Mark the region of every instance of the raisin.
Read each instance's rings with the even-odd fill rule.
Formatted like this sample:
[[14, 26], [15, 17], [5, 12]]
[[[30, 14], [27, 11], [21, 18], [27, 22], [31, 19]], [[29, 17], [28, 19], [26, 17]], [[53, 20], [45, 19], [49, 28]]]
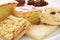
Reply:
[[42, 4], [42, 5], [39, 6], [44, 6], [48, 5], [48, 2], [44, 1]]
[[28, 0], [28, 5], [32, 5], [36, 7], [39, 7], [48, 5], [48, 2], [47, 2], [43, 0]]
[[15, 0], [19, 2], [18, 5], [19, 6], [23, 6], [25, 4], [25, 0]]
[[52, 12], [49, 14], [54, 14], [52, 15], [56, 14], [56, 12]]

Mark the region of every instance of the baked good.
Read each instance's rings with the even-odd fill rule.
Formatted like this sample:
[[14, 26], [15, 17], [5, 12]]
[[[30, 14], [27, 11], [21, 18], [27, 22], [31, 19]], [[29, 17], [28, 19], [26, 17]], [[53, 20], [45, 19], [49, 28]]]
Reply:
[[52, 7], [47, 7], [49, 8], [45, 8], [42, 12], [41, 17], [41, 22], [46, 24], [53, 25], [60, 25], [60, 9]]
[[12, 0], [0, 0], [0, 21], [1, 21], [12, 13], [14, 8], [16, 7], [17, 3], [16, 1]]
[[48, 36], [55, 31], [58, 27], [59, 26], [51, 26], [42, 24], [40, 25], [35, 25], [32, 27], [30, 29], [26, 34], [27, 36], [32, 38], [36, 40], [42, 40]]
[[26, 19], [15, 17], [11, 15], [4, 20], [5, 21], [0, 22], [0, 38], [4, 40], [19, 40], [26, 32], [26, 31], [30, 29], [31, 25]]
[[19, 7], [15, 8], [14, 13], [14, 15], [18, 17], [22, 17], [28, 20], [33, 24], [39, 24], [40, 22], [40, 10], [35, 8], [34, 6], [22, 6], [24, 7]]

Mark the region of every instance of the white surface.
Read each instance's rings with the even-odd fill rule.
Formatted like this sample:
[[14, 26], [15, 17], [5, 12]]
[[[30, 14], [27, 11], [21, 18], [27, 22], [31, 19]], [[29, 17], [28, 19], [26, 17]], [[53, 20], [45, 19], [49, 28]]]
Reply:
[[0, 0], [0, 5], [2, 5], [15, 2], [15, 3], [19, 3], [17, 1], [13, 0]]
[[[48, 1], [49, 5], [48, 5], [44, 7], [36, 7], [41, 10], [42, 9], [48, 6], [49, 7], [58, 7], [59, 9], [60, 5], [60, 0], [45, 0]], [[57, 30], [52, 34], [48, 37], [43, 40], [60, 40], [60, 28]], [[20, 40], [34, 40], [30, 38], [26, 36], [25, 36]]]

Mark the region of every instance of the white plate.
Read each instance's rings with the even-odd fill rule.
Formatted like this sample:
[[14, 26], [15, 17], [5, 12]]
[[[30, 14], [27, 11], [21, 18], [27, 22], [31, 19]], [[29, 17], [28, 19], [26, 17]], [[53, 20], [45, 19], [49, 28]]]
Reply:
[[[36, 7], [39, 8], [40, 10], [46, 7], [56, 7], [60, 8], [60, 0], [46, 0], [49, 4], [49, 5], [42, 7]], [[60, 28], [57, 30], [52, 34], [48, 37], [43, 40], [60, 40]], [[25, 36], [20, 39], [22, 40], [34, 40], [30, 38], [26, 36]]]

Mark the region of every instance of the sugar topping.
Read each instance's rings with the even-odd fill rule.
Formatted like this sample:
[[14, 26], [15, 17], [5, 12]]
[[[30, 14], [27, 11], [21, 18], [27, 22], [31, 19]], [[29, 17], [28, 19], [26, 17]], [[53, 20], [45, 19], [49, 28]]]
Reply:
[[34, 6], [30, 5], [31, 6], [27, 5], [26, 6], [22, 6], [18, 7], [15, 8], [15, 11], [21, 12], [25, 12], [34, 11], [36, 9], [37, 10]]
[[0, 5], [8, 4], [9, 3], [14, 3], [12, 2], [17, 3], [19, 3], [17, 1], [13, 0], [0, 0]]

